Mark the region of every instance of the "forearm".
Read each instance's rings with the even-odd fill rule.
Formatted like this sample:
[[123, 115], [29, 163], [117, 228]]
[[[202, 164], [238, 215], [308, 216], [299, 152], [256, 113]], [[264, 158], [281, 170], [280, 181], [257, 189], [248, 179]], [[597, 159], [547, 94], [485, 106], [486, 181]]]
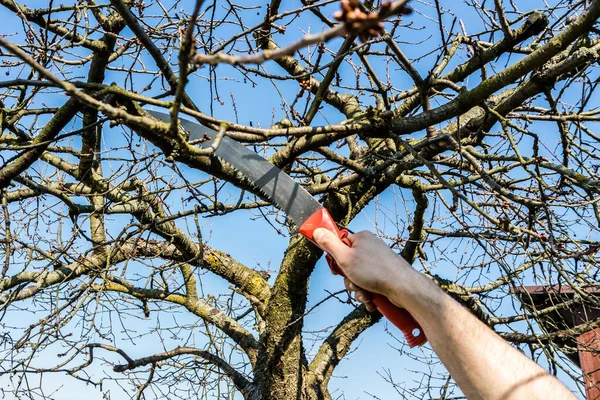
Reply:
[[392, 281], [388, 296], [392, 302], [403, 305], [417, 320], [424, 330], [432, 347], [466, 396], [470, 399], [574, 399], [573, 394], [555, 378], [523, 354], [511, 346], [446, 294], [429, 279], [415, 270], [398, 270], [401, 275]]
[[[338, 236], [324, 229], [316, 229], [313, 237], [320, 246], [334, 257], [346, 275], [345, 283], [348, 289], [357, 292], [357, 299], [368, 303], [368, 291], [383, 294], [398, 306], [406, 308], [416, 319], [424, 330], [434, 350], [466, 396], [470, 399], [510, 399], [545, 400], [550, 399], [563, 400], [575, 398], [561, 383], [532, 361], [507, 343], [447, 295], [429, 279], [416, 271], [404, 260], [395, 254], [380, 240], [369, 232], [361, 232], [350, 237], [351, 248], [341, 242]], [[373, 265], [373, 260], [377, 260], [377, 265]]]

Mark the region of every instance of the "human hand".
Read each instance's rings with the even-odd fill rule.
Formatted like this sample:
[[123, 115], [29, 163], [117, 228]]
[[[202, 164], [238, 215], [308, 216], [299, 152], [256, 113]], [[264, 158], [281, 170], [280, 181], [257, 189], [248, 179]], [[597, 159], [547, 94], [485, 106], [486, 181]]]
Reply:
[[[378, 293], [388, 297], [392, 290], [392, 283], [397, 285], [403, 274], [414, 270], [404, 259], [393, 252], [384, 242], [368, 231], [364, 231], [348, 237], [353, 246], [349, 247], [340, 240], [337, 235], [323, 228], [318, 228], [313, 234], [313, 238], [319, 246], [333, 257], [346, 276], [345, 283], [347, 289], [355, 293], [355, 298], [359, 301], [364, 303], [371, 312], [376, 308], [370, 301], [371, 297], [369, 292]], [[402, 303], [396, 305], [402, 307]]]
[[373, 312], [378, 309], [373, 302], [372, 304], [372, 296], [371, 292], [364, 290], [350, 281], [347, 277], [344, 277], [344, 284], [346, 288], [349, 292], [354, 293], [354, 298], [359, 302], [364, 304], [369, 312]]

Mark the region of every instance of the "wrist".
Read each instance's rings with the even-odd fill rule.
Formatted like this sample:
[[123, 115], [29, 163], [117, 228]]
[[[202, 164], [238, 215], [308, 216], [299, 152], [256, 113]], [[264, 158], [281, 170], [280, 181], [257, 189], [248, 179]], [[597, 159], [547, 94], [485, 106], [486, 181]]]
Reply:
[[416, 270], [402, 258], [391, 278], [386, 283], [383, 293], [389, 300], [397, 306], [404, 308], [411, 312], [423, 312], [436, 307], [437, 305], [445, 295], [437, 285], [426, 276]]
[[387, 278], [383, 283], [381, 290], [381, 293], [394, 302], [393, 298], [400, 301], [414, 290], [415, 281], [419, 280], [420, 273], [413, 268], [409, 263], [400, 256], [396, 256], [389, 264]]

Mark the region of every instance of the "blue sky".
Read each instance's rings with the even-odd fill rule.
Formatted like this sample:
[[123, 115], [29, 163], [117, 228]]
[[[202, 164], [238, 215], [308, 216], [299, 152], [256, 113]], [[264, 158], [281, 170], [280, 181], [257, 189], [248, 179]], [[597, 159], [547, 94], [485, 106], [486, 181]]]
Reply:
[[[421, 378], [420, 372], [429, 367], [417, 362], [413, 358], [428, 359], [431, 355], [427, 349], [407, 350], [397, 329], [384, 322], [376, 325], [363, 334], [355, 344], [355, 348], [336, 370], [330, 386], [333, 397], [347, 399], [369, 399], [372, 395], [382, 399], [398, 397], [397, 392], [383, 378], [389, 371], [395, 382], [405, 382], [408, 387]], [[218, 66], [218, 76], [227, 79], [218, 81], [219, 92], [222, 104], [208, 94], [207, 68], [202, 68], [188, 86], [188, 93], [202, 110], [218, 118], [258, 126], [268, 126], [286, 116], [280, 95], [284, 97], [287, 104], [292, 101], [298, 88], [297, 82], [290, 80], [277, 83], [277, 88], [264, 79], [255, 89], [230, 66]], [[202, 221], [203, 237], [207, 244], [228, 253], [241, 262], [253, 268], [270, 270], [274, 275], [288, 243], [288, 237], [279, 235], [260, 215], [252, 212], [239, 211], [223, 217], [207, 218]], [[395, 193], [388, 192], [379, 197], [377, 204], [371, 204], [348, 227], [354, 231], [381, 229], [385, 234], [406, 236], [408, 224], [406, 212], [410, 213], [414, 206], [410, 193], [397, 189]], [[351, 310], [351, 305], [341, 303], [335, 299], [331, 299], [305, 318], [306, 344], [309, 351], [314, 350], [309, 339], [314, 336], [323, 338], [323, 331], [333, 326]], [[309, 308], [334, 292], [343, 289], [342, 279], [332, 276], [323, 258], [311, 278]], [[62, 386], [58, 399], [80, 399], [83, 393], [87, 399], [102, 399], [101, 392], [63, 375], [52, 375], [47, 387]], [[414, 23], [423, 25], [422, 29], [412, 31], [401, 46], [409, 57], [421, 55], [420, 45], [410, 45], [431, 36], [426, 46], [433, 46], [437, 33], [434, 22], [415, 15]], [[162, 338], [150, 335], [133, 341], [136, 345], [128, 345], [130, 355], [136, 357], [150, 355], [159, 345], [169, 349], [181, 343], [181, 338]], [[281, 46], [305, 34], [323, 29], [321, 22], [308, 14], [289, 26], [286, 34], [274, 37]], [[457, 252], [442, 255], [439, 260], [435, 260], [436, 252], [430, 251], [430, 263], [436, 265], [436, 272], [444, 278], [453, 279], [461, 274], [451, 263], [459, 263], [462, 256], [469, 251], [466, 245]], [[464, 6], [463, 2], [448, 2], [441, 2], [443, 6], [452, 7], [452, 15], [447, 14], [445, 22], [449, 25], [454, 17], [465, 20], [469, 33], [481, 30], [472, 9]], [[313, 125], [342, 122], [343, 116], [326, 105], [315, 119]], [[223, 281], [207, 274], [202, 277], [203, 288], [208, 292], [227, 292], [227, 286]], [[2, 33], [21, 32], [22, 28], [12, 15], [0, 8], [0, 16], [6, 16]], [[408, 89], [413, 84], [406, 74], [398, 70], [391, 73], [395, 86]], [[158, 320], [152, 317], [148, 320], [135, 317], [127, 324], [140, 330], [156, 326]], [[118, 128], [106, 132], [103, 147], [108, 148], [118, 142], [121, 134]], [[264, 10], [264, 4], [255, 13], [247, 12], [246, 24], [250, 25], [262, 21]], [[199, 180], [206, 177], [201, 173], [180, 165], [189, 181]], [[415, 64], [423, 75], [430, 69], [433, 56], [429, 56]], [[221, 196], [230, 196], [228, 203], [234, 202], [240, 192], [235, 188], [227, 185]], [[340, 70], [342, 80], [353, 80], [352, 66], [344, 64]], [[111, 399], [118, 400], [129, 397], [119, 394], [120, 388], [112, 383], [106, 383], [111, 389]], [[522, 12], [526, 8], [544, 7], [541, 1], [523, 1], [519, 4]], [[123, 82], [123, 74], [109, 71], [107, 81]], [[418, 13], [431, 13], [431, 9], [423, 3], [415, 2], [414, 6]], [[113, 217], [114, 231], [127, 223], [128, 218]], [[172, 211], [177, 211], [182, 203], [180, 198], [169, 198]], [[99, 364], [88, 369], [97, 378], [105, 374]], [[283, 73], [273, 62], [265, 64], [265, 71]], [[142, 76], [133, 83], [142, 88], [152, 76]], [[297, 8], [299, 1], [282, 4], [282, 11]], [[123, 331], [114, 335], [117, 342], [126, 343], [128, 339]], [[48, 6], [45, 1], [27, 1], [29, 7]], [[158, 70], [146, 54], [143, 58], [149, 70]], [[502, 57], [496, 64], [513, 63], [517, 58]], [[48, 352], [37, 361], [44, 363], [54, 361]], [[374, 64], [374, 68], [384, 76], [387, 65]], [[180, 321], [193, 322], [192, 316], [180, 313]], [[201, 347], [204, 343], [205, 337], [193, 338], [195, 345]], [[10, 385], [7, 377], [1, 377], [0, 386], [5, 388]], [[336, 50], [342, 39], [336, 39], [328, 44]], [[143, 272], [144, 266], [133, 264], [129, 273], [134, 273], [137, 267]], [[446, 70], [466, 59], [459, 56]], [[219, 34], [225, 35], [228, 29], [236, 33], [235, 28], [224, 27]], [[478, 83], [478, 78], [474, 78], [466, 83], [470, 87]], [[57, 96], [52, 100], [60, 105], [64, 100], [62, 96]], [[85, 69], [80, 69], [72, 75], [85, 76]], [[11, 318], [20, 319], [27, 314], [15, 313]], [[70, 143], [74, 148], [80, 145], [75, 137]], [[444, 371], [436, 366], [431, 366], [435, 373]], [[125, 29], [123, 36], [130, 37], [132, 33]], [[327, 8], [332, 12], [337, 9], [337, 5]], [[105, 168], [110, 169], [115, 163], [107, 163]], [[109, 359], [119, 359], [108, 354], [103, 354]], [[510, 303], [502, 306], [509, 312]], [[159, 91], [158, 85], [152, 90]], [[499, 38], [487, 38], [491, 41]]]

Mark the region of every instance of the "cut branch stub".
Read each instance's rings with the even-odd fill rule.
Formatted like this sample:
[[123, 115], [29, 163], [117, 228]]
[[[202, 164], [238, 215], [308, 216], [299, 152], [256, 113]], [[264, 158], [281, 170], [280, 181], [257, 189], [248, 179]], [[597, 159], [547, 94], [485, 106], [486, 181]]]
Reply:
[[341, 0], [342, 10], [337, 12], [333, 15], [335, 19], [343, 23], [347, 32], [358, 36], [361, 42], [365, 42], [374, 37], [380, 36], [384, 29], [382, 20], [392, 15], [408, 15], [413, 11], [406, 6], [407, 0], [393, 2], [387, 2], [382, 5], [379, 11], [368, 13], [362, 10], [359, 0]]

